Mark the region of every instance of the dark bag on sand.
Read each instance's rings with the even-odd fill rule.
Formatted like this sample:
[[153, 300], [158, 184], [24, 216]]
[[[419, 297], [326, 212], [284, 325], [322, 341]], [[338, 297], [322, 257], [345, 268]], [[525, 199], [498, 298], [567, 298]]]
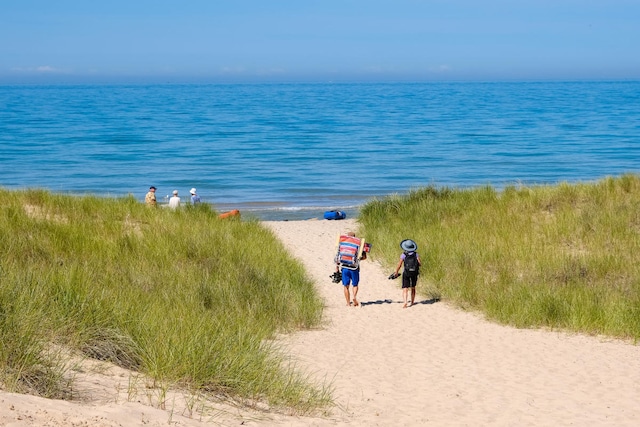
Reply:
[[419, 273], [419, 265], [416, 252], [405, 252], [404, 267], [404, 273], [406, 276], [413, 277], [417, 276]]

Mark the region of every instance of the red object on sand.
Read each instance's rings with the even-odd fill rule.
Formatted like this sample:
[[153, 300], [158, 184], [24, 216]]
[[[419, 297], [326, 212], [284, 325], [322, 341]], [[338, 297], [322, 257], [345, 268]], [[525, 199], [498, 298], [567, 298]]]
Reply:
[[223, 219], [224, 218], [240, 217], [240, 211], [237, 209], [235, 209], [233, 210], [219, 214], [219, 218]]

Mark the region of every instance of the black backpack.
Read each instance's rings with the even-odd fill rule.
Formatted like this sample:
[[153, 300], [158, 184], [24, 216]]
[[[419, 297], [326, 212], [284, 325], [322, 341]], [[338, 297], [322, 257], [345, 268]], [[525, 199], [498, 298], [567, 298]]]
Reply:
[[405, 252], [404, 267], [404, 275], [412, 277], [419, 275], [419, 265], [417, 256], [417, 252]]

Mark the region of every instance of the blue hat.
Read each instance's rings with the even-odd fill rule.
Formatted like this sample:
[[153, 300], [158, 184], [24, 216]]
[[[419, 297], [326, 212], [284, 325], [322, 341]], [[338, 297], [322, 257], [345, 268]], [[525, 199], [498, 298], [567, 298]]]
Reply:
[[408, 252], [413, 252], [417, 250], [417, 245], [413, 240], [409, 239], [404, 239], [400, 244], [401, 249]]

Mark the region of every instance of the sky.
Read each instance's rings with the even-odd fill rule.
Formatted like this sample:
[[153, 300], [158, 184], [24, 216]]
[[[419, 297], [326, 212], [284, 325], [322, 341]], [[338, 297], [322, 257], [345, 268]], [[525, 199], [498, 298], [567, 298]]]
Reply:
[[640, 80], [640, 0], [296, 0], [0, 0], [0, 84], [119, 82], [162, 83], [305, 82], [338, 82], [572, 80]]

